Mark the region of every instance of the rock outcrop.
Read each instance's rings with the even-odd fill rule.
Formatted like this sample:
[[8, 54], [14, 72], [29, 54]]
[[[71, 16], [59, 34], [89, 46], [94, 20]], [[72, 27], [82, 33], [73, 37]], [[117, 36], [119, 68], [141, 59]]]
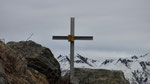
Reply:
[[51, 51], [49, 51], [51, 50], [47, 48], [42, 46], [41, 45], [36, 43], [32, 41], [21, 41], [19, 42], [8, 42], [7, 45], [21, 56], [25, 57], [26, 60], [27, 58], [27, 67], [29, 67], [36, 71], [41, 73], [45, 75], [46, 75], [47, 79], [48, 79], [49, 83], [54, 84], [58, 81], [61, 76], [61, 74], [60, 67], [58, 62], [54, 57]]
[[9, 42], [6, 44], [1, 41], [0, 42], [0, 84], [56, 84], [56, 82], [60, 79], [61, 75], [60, 67], [58, 62], [57, 61], [54, 57], [52, 53], [49, 49], [38, 44], [32, 41], [27, 41], [13, 42]]
[[77, 84], [128, 84], [130, 83], [126, 80], [122, 71], [109, 70], [103, 69], [96, 69], [80, 68], [75, 68], [75, 76], [76, 80], [75, 80]]
[[9, 47], [1, 41], [0, 42], [0, 84], [49, 84], [49, 82], [47, 80], [45, 75], [41, 73], [37, 73], [36, 71], [31, 68], [27, 67], [27, 60], [19, 55], [17, 52]]

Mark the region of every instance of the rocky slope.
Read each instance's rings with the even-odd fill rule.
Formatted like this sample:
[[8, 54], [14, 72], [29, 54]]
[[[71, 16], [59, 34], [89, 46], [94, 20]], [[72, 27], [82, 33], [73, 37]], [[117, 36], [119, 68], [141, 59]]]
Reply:
[[0, 43], [0, 84], [56, 84], [56, 82], [60, 79], [61, 75], [60, 67], [58, 62], [54, 57], [50, 50], [49, 49], [38, 44], [32, 41], [11, 42], [4, 44], [1, 40]]
[[130, 83], [126, 80], [122, 71], [111, 70], [101, 69], [95, 69], [81, 68], [75, 68], [75, 74], [76, 80], [78, 83], [76, 84], [128, 84]]
[[[75, 66], [75, 67], [82, 68], [100, 69], [116, 70], [120, 70], [124, 72], [125, 76], [126, 79], [130, 81], [130, 84], [150, 84], [150, 54], [147, 54], [139, 56], [134, 56], [125, 58], [113, 59], [108, 59], [100, 60], [94, 59], [90, 59], [86, 57], [82, 56], [78, 54], [79, 55], [75, 56], [75, 62], [74, 60]], [[68, 70], [69, 72], [69, 60], [70, 60], [68, 56], [64, 56], [60, 55], [61, 56], [58, 56], [57, 60], [59, 61], [61, 65], [61, 69], [63, 73], [61, 74], [64, 75]]]

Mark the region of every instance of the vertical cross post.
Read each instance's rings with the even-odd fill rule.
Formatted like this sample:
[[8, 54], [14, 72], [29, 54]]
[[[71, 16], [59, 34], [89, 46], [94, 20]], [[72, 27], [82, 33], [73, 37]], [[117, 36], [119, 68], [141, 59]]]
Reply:
[[71, 26], [70, 24], [71, 28], [70, 35], [71, 36], [70, 40], [71, 38], [70, 45], [70, 77], [72, 84], [74, 80], [74, 32], [75, 30], [74, 29], [75, 25], [74, 21], [75, 23], [74, 19], [75, 20], [72, 16], [71, 18]]

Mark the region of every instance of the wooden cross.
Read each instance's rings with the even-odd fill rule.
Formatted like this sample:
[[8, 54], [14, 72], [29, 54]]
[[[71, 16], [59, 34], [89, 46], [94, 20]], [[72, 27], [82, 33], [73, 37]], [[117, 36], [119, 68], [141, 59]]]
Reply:
[[74, 32], [75, 26], [75, 18], [73, 17], [71, 17], [71, 26], [70, 24], [71, 28], [70, 35], [66, 36], [53, 36], [53, 39], [56, 40], [68, 40], [70, 43], [70, 78], [72, 83], [74, 84], [74, 41], [77, 40], [93, 40], [93, 36], [75, 36]]

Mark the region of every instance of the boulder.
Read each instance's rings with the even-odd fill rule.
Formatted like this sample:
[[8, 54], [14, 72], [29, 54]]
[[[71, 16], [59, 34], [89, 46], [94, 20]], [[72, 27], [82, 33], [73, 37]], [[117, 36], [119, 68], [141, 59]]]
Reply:
[[12, 49], [23, 58], [25, 57], [25, 59], [21, 59], [24, 60], [26, 59], [27, 61], [27, 67], [33, 68], [38, 74], [38, 72], [41, 73], [45, 74], [50, 84], [55, 84], [56, 80], [57, 82], [61, 76], [60, 66], [58, 62], [54, 57], [51, 51], [49, 51], [51, 50], [47, 48], [42, 46], [41, 45], [36, 43], [32, 41], [22, 41], [18, 42], [8, 42], [7, 45], [8, 46]]
[[49, 83], [45, 75], [41, 73], [36, 73], [36, 71], [31, 68], [27, 67], [27, 60], [22, 56], [20, 55], [22, 54], [18, 54], [15, 50], [11, 49], [11, 48], [1, 41], [0, 42], [0, 84], [49, 84]]
[[101, 69], [96, 69], [80, 68], [75, 68], [75, 80], [76, 84], [128, 84], [130, 83], [126, 80], [122, 71], [109, 70]]

